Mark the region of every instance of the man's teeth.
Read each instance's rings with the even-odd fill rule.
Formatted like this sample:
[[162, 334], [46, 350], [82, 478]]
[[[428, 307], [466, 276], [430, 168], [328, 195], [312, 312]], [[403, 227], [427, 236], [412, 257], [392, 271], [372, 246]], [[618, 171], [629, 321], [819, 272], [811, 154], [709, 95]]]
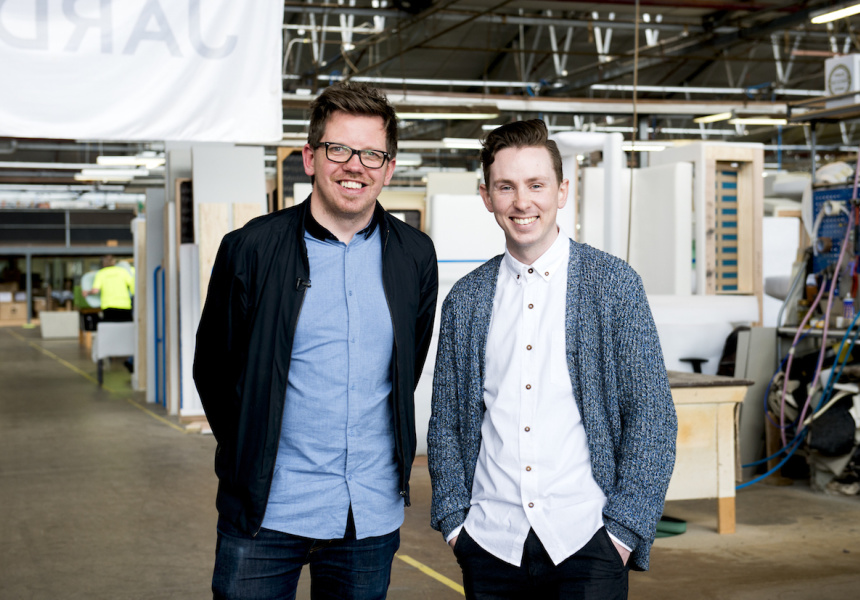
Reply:
[[537, 220], [537, 217], [531, 217], [527, 218], [513, 218], [513, 220], [516, 224], [525, 225], [529, 224]]
[[352, 181], [341, 181], [340, 184], [343, 187], [350, 189], [360, 189], [363, 187], [361, 183]]

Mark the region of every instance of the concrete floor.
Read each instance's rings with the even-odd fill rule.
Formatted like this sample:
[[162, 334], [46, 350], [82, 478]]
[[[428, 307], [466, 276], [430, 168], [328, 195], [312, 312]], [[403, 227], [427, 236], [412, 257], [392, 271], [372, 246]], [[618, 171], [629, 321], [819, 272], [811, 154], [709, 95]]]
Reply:
[[[95, 384], [95, 366], [74, 340], [41, 340], [38, 329], [0, 328], [0, 541], [0, 599], [99, 599], [208, 598], [215, 539], [215, 477], [211, 467], [215, 443], [211, 436], [189, 433], [129, 389], [129, 375], [118, 361], [108, 369], [103, 390]], [[631, 599], [852, 599], [860, 596], [860, 499], [813, 494], [802, 481], [790, 487], [754, 486], [738, 493], [736, 535], [716, 535], [716, 501], [669, 502], [665, 514], [688, 520], [688, 533], [656, 541], [650, 573], [631, 573]], [[429, 528], [429, 478], [423, 458], [418, 458], [412, 483], [414, 505], [406, 511], [400, 552], [394, 563], [389, 599], [396, 600], [458, 598], [459, 568], [438, 534]], [[302, 578], [299, 597], [308, 599], [308, 582]]]

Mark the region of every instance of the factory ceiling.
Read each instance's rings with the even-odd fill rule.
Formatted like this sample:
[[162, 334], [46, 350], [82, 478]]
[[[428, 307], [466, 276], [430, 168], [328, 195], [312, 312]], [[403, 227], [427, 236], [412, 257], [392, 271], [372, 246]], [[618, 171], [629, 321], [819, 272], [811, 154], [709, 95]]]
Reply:
[[[812, 16], [847, 2], [764, 0], [605, 0], [601, 2], [466, 0], [309, 0], [283, 3], [283, 146], [300, 144], [306, 130], [307, 102], [320, 89], [339, 79], [366, 81], [386, 90], [404, 118], [401, 124], [402, 151], [423, 154], [425, 165], [474, 168], [474, 151], [448, 151], [442, 139], [479, 139], [488, 127], [519, 118], [543, 117], [553, 130], [621, 131], [626, 139], [701, 139], [763, 142], [769, 153], [766, 162], [785, 168], [808, 168], [812, 128], [796, 118], [804, 109], [789, 105], [825, 94], [824, 63], [828, 57], [860, 51], [860, 15], [818, 25], [811, 23]], [[48, 162], [86, 162], [83, 154], [137, 152], [141, 145], [0, 139], [0, 183], [66, 181], [69, 173], [48, 169]], [[815, 128], [817, 149], [835, 156], [857, 144], [860, 133], [852, 119], [819, 123]], [[740, 117], [784, 118], [789, 111], [795, 120], [783, 126], [721, 122], [699, 123], [693, 119], [722, 111]], [[45, 168], [19, 168], [26, 161], [44, 164]]]

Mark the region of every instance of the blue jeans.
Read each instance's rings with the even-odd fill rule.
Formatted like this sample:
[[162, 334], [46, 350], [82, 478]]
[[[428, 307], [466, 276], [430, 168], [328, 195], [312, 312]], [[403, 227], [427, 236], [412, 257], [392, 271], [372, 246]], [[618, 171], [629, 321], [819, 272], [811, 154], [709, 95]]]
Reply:
[[623, 600], [627, 598], [628, 588], [628, 567], [624, 565], [605, 528], [601, 528], [583, 548], [558, 565], [554, 565], [534, 531], [530, 530], [524, 546], [521, 566], [517, 567], [499, 559], [485, 550], [469, 536], [465, 527], [460, 533], [454, 548], [455, 555], [463, 573], [466, 599], [475, 600], [560, 600], [565, 599], [588, 600]]
[[236, 600], [294, 599], [301, 570], [304, 564], [309, 564], [311, 579], [311, 596], [313, 600], [380, 600], [386, 597], [394, 554], [400, 546], [399, 529], [387, 535], [357, 540], [349, 528], [344, 539], [316, 540], [265, 529], [261, 529], [255, 537], [244, 534], [221, 518], [218, 524], [218, 535], [215, 566], [212, 585], [214, 599]]

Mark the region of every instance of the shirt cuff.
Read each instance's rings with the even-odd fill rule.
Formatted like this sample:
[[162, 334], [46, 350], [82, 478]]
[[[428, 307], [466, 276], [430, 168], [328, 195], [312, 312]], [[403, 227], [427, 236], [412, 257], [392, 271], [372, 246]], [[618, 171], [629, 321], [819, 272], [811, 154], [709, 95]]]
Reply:
[[450, 542], [454, 537], [458, 536], [463, 528], [463, 525], [461, 524], [451, 531], [450, 533], [446, 538], [446, 542], [450, 543]]
[[632, 549], [626, 544], [620, 540], [615, 536], [607, 530], [607, 533], [611, 539], [613, 541], [625, 549], [629, 552], [632, 552]]

